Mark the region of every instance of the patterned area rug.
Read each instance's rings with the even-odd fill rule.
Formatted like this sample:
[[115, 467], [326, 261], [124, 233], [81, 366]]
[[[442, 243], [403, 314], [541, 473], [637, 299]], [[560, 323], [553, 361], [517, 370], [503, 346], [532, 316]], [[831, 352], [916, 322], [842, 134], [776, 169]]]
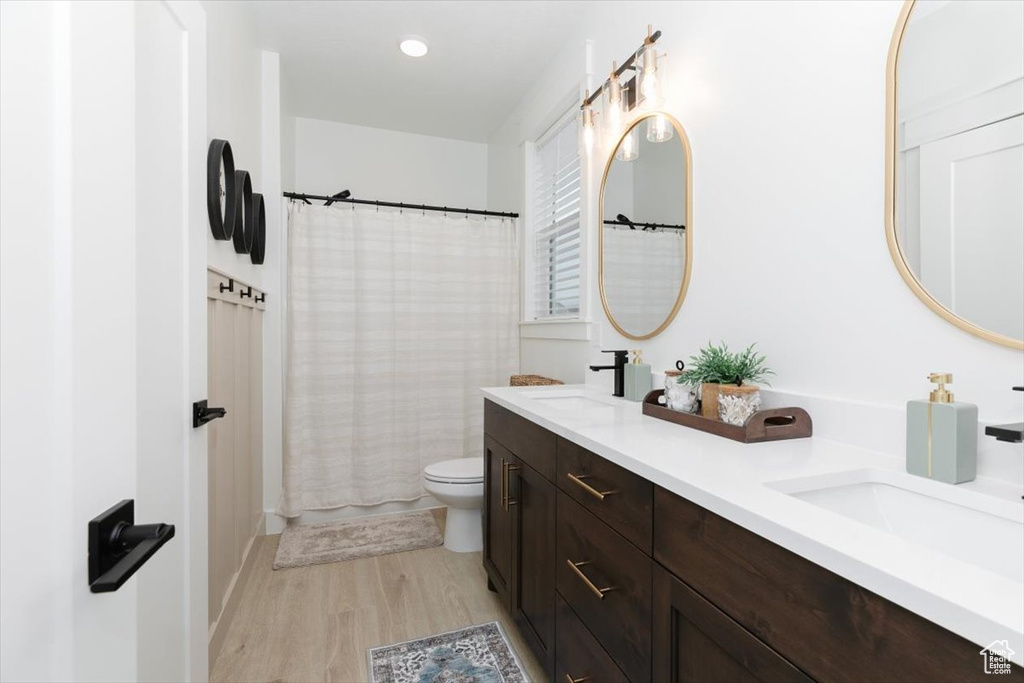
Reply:
[[496, 621], [408, 642], [368, 649], [371, 683], [524, 683], [528, 680], [499, 623]]
[[306, 566], [414, 550], [438, 546], [443, 543], [443, 537], [429, 509], [405, 513], [309, 525], [289, 526], [282, 532], [273, 568], [277, 569]]

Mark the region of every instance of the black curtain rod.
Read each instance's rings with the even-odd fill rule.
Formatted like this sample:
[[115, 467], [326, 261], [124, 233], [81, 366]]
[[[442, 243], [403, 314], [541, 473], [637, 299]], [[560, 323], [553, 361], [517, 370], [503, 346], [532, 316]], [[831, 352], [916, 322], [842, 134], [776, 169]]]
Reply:
[[630, 222], [615, 220], [605, 220], [602, 222], [606, 225], [613, 225], [628, 226], [632, 228], [635, 226], [644, 229], [650, 228], [655, 229], [659, 228], [664, 229], [671, 229], [685, 231], [685, 225], [678, 225], [654, 223], [634, 222]]
[[520, 214], [511, 212], [500, 212], [465, 208], [461, 209], [449, 207], [411, 204], [373, 200], [363, 200], [351, 198], [343, 198], [336, 196], [328, 196], [289, 192], [284, 192], [284, 196], [289, 199], [312, 203], [308, 200], [324, 201], [329, 203], [340, 202], [393, 208], [408, 209], [419, 211], [436, 211], [450, 213], [489, 216], [508, 218], [518, 218]]

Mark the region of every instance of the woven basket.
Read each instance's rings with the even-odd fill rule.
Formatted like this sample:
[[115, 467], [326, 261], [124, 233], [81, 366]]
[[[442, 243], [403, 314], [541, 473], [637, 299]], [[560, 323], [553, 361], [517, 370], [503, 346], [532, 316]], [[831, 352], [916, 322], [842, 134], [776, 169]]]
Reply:
[[561, 381], [537, 375], [512, 375], [510, 378], [510, 386], [516, 387], [519, 386], [543, 386], [561, 385], [565, 384]]

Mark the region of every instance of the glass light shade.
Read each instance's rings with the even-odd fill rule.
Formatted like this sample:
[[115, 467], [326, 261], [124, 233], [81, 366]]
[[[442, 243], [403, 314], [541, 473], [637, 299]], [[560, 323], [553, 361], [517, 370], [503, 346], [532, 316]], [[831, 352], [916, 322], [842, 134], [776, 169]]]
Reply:
[[596, 133], [594, 121], [594, 112], [590, 106], [586, 106], [582, 109], [579, 121], [579, 154], [582, 156], [588, 156], [593, 152], [595, 144]]
[[648, 119], [646, 126], [646, 137], [649, 142], [656, 143], [661, 143], [672, 139], [674, 134], [674, 128], [666, 116], [659, 114]]
[[625, 117], [625, 99], [623, 95], [623, 89], [618, 78], [614, 74], [614, 64], [613, 66], [612, 76], [605, 91], [606, 96], [604, 104], [604, 135], [609, 145], [614, 144], [622, 130]]
[[622, 139], [615, 153], [615, 159], [621, 161], [627, 162], [636, 160], [639, 156], [639, 143], [638, 126], [634, 126]]
[[660, 81], [658, 73], [658, 58], [657, 51], [653, 45], [647, 45], [644, 49], [640, 58], [642, 66], [638, 75], [639, 85], [640, 107], [645, 110], [659, 109], [663, 104]]

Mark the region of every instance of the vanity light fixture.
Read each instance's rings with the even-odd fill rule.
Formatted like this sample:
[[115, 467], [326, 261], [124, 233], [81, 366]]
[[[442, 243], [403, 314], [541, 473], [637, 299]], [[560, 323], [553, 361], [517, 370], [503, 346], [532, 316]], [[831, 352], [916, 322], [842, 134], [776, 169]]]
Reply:
[[639, 156], [639, 136], [638, 134], [639, 126], [633, 126], [623, 137], [616, 150], [614, 158], [619, 161], [630, 162], [636, 160]]
[[[661, 104], [660, 84], [658, 84], [657, 67], [658, 56], [653, 46], [661, 35], [661, 31], [651, 31], [652, 26], [648, 25], [648, 34], [642, 45], [616, 69], [614, 61], [610, 76], [593, 94], [587, 93], [581, 105], [580, 154], [589, 154], [593, 149], [594, 114], [592, 107], [599, 99], [603, 93], [607, 93], [607, 100], [604, 104], [608, 122], [604, 124], [604, 132], [611, 144], [615, 144], [626, 116], [643, 93], [644, 81], [642, 77], [646, 73], [648, 92], [655, 94], [646, 99], [645, 108], [655, 108]], [[635, 129], [623, 141], [616, 155], [617, 159], [629, 161], [636, 159], [639, 153], [639, 141]], [[638, 74], [629, 83], [639, 83], [639, 87], [621, 84], [620, 79], [630, 69]], [[670, 139], [672, 126], [668, 124], [667, 136], [664, 140]]]
[[648, 119], [646, 126], [646, 137], [649, 142], [656, 143], [661, 143], [672, 139], [674, 134], [674, 127], [664, 114], [659, 113]]
[[400, 49], [405, 55], [416, 58], [426, 55], [428, 51], [428, 46], [425, 39], [419, 36], [413, 35], [408, 35], [400, 38], [399, 45]]
[[623, 89], [618, 76], [616, 64], [613, 60], [611, 73], [605, 88], [606, 100], [604, 106], [604, 135], [609, 144], [613, 146], [621, 132], [625, 114], [625, 101], [623, 97]]
[[663, 104], [660, 81], [658, 74], [658, 54], [652, 39], [651, 26], [648, 24], [648, 35], [644, 42], [640, 59], [641, 67], [637, 78], [639, 82], [640, 105], [643, 110], [652, 110], [660, 108]]
[[[580, 125], [579, 155], [584, 156], [588, 156], [593, 152], [596, 134], [594, 118], [595, 114], [590, 104], [586, 104], [581, 108]], [[589, 99], [589, 91], [588, 91], [585, 99]]]

